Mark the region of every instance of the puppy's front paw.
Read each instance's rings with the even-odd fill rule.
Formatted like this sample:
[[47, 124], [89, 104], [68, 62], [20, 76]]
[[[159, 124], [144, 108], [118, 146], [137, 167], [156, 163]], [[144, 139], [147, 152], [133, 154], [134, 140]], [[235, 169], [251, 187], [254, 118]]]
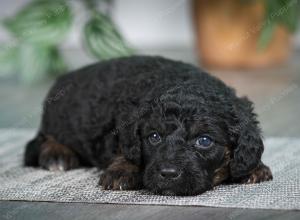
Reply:
[[101, 185], [103, 189], [108, 190], [131, 190], [140, 189], [141, 187], [141, 178], [139, 173], [127, 172], [123, 172], [110, 170], [106, 170], [100, 177], [99, 185]]
[[117, 157], [116, 157], [102, 175], [101, 175], [99, 183], [102, 187], [103, 189], [112, 190], [129, 190], [140, 189], [142, 186], [142, 181], [141, 174], [139, 171], [139, 167], [126, 160], [123, 156], [119, 156]]
[[39, 158], [39, 165], [45, 169], [52, 171], [63, 171], [75, 168], [79, 166], [79, 161], [76, 155], [69, 148], [54, 141], [54, 139], [50, 138], [41, 146], [41, 152]]
[[272, 180], [273, 178], [270, 168], [263, 164], [262, 164], [257, 167], [257, 168], [253, 170], [249, 177], [244, 180], [243, 183], [245, 183], [249, 184], [262, 182]]

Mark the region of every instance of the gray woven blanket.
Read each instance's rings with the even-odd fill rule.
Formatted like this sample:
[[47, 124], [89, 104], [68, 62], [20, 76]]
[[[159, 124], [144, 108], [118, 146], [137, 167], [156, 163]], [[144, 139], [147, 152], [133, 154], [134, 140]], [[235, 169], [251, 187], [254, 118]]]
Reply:
[[263, 159], [264, 162], [271, 167], [274, 177], [273, 181], [259, 184], [245, 185], [223, 185], [216, 188], [201, 195], [187, 197], [165, 196], [153, 195], [146, 191], [111, 191], [103, 190], [97, 186], [99, 172], [95, 169], [78, 169], [66, 172], [51, 172], [40, 169], [28, 168], [22, 167], [22, 154], [24, 149], [24, 145], [33, 135], [34, 131], [18, 130], [0, 130], [0, 200], [17, 200], [38, 201], [73, 202], [104, 203], [133, 204], [178, 205], [201, 206], [274, 209], [300, 209], [300, 139], [292, 138], [268, 138], [265, 142], [266, 148]]

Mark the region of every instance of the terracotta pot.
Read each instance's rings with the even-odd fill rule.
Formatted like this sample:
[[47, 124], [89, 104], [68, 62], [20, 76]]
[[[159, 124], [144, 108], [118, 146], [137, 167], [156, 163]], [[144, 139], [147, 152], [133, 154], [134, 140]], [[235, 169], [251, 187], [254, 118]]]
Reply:
[[258, 39], [264, 25], [268, 25], [264, 18], [264, 6], [261, 1], [250, 1], [246, 3], [239, 0], [193, 0], [193, 6], [197, 45], [199, 56], [202, 64], [209, 67], [230, 68], [253, 68], [270, 66], [275, 64], [279, 64], [287, 60], [290, 53], [290, 35], [284, 27], [280, 26], [276, 27], [272, 40], [265, 50], [258, 49]]

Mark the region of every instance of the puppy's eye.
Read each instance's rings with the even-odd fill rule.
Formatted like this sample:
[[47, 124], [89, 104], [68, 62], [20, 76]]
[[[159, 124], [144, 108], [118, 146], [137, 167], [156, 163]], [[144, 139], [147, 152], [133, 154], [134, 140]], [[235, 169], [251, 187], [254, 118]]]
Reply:
[[211, 146], [213, 142], [211, 138], [207, 136], [200, 136], [196, 141], [195, 145], [197, 146], [195, 147], [203, 148], [207, 148]]
[[156, 145], [161, 142], [161, 138], [159, 134], [156, 132], [151, 133], [148, 137], [148, 141], [151, 143], [149, 144]]

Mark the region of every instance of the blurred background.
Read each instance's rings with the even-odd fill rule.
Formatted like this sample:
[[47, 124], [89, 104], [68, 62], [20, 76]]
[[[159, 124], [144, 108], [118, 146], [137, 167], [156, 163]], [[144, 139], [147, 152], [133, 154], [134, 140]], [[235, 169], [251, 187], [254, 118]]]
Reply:
[[0, 128], [9, 128], [9, 132], [15, 129], [35, 128], [39, 125], [42, 101], [56, 77], [69, 71], [94, 62], [111, 58], [136, 54], [159, 55], [197, 65], [215, 75], [237, 90], [238, 95], [246, 95], [255, 102], [256, 108], [265, 136], [300, 136], [299, 114], [300, 110], [300, 38], [299, 26], [300, 0], [151, 0], [35, 0], [1, 0], [0, 5], [0, 119]]

